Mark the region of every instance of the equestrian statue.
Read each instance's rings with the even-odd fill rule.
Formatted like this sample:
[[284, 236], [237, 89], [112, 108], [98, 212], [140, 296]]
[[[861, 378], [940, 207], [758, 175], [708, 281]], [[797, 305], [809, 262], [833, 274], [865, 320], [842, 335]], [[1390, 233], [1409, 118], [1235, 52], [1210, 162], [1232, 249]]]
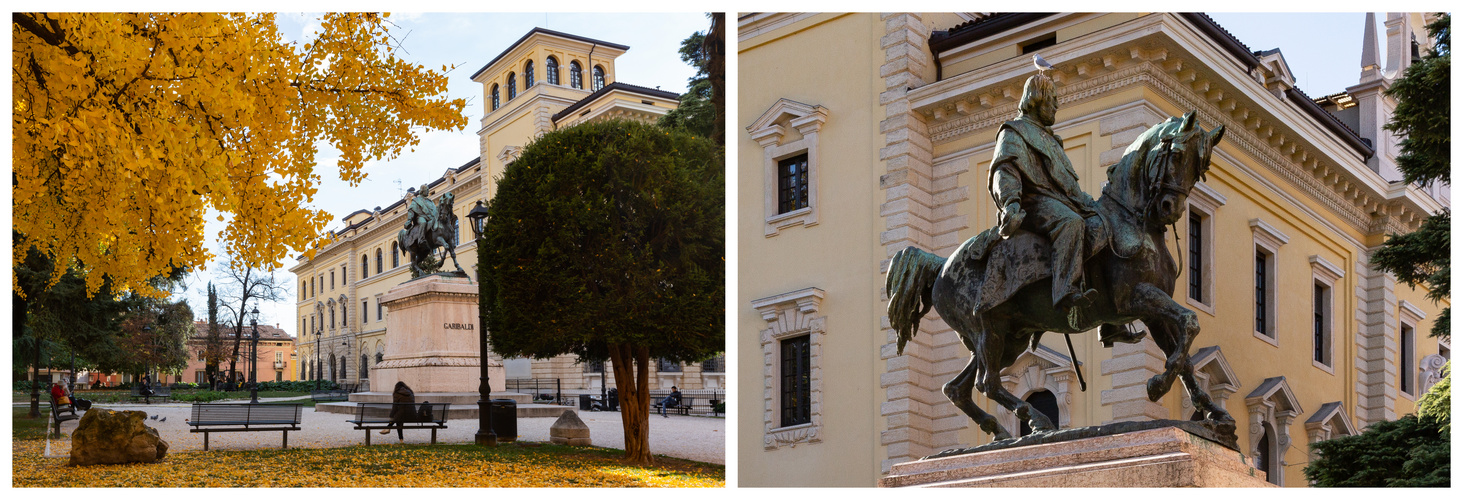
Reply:
[[1126, 325], [1141, 319], [1167, 356], [1163, 372], [1146, 381], [1147, 398], [1157, 402], [1179, 378], [1208, 425], [1232, 437], [1235, 421], [1196, 384], [1188, 353], [1199, 328], [1196, 314], [1172, 299], [1179, 268], [1165, 246], [1166, 227], [1183, 217], [1189, 192], [1208, 170], [1210, 155], [1225, 131], [1222, 125], [1208, 132], [1197, 126], [1194, 112], [1171, 118], [1144, 131], [1107, 172], [1108, 180], [1098, 201], [1083, 192], [1060, 139], [1052, 130], [1057, 108], [1056, 85], [1043, 72], [1026, 79], [1017, 117], [1000, 125], [987, 185], [999, 211], [998, 224], [961, 244], [947, 260], [912, 246], [895, 253], [887, 275], [888, 315], [896, 334], [899, 353], [917, 332], [920, 319], [933, 307], [973, 354], [964, 369], [942, 389], [951, 402], [999, 442], [1013, 436], [971, 399], [974, 388], [1026, 422], [1035, 434], [1057, 430], [1049, 418], [1002, 387], [1001, 372], [1049, 331], [1069, 335], [1098, 328], [1102, 345], [1140, 342], [1149, 332], [1129, 330]]
[[[456, 218], [452, 210], [454, 195], [449, 192], [442, 195], [434, 205], [427, 195], [427, 186], [423, 185], [419, 190], [408, 190], [407, 217], [403, 229], [398, 232], [398, 245], [402, 252], [408, 255], [413, 279], [439, 272], [448, 257], [450, 257], [456, 269], [456, 274], [467, 275], [457, 262], [454, 248], [458, 244]], [[439, 256], [438, 249], [443, 250]]]

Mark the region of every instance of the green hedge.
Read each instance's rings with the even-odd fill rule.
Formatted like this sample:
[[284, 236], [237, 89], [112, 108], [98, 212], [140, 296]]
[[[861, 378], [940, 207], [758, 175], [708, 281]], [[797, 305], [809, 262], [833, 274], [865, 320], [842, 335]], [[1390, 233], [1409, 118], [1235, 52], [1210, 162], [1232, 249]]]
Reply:
[[178, 401], [203, 402], [208, 402], [225, 399], [228, 396], [224, 393], [219, 391], [203, 390], [195, 393], [187, 394], [188, 393], [174, 395], [172, 399]]
[[317, 381], [285, 381], [277, 382], [271, 381], [259, 383], [258, 390], [263, 391], [307, 392], [314, 390], [327, 390], [340, 388], [335, 382], [326, 380], [319, 380]]

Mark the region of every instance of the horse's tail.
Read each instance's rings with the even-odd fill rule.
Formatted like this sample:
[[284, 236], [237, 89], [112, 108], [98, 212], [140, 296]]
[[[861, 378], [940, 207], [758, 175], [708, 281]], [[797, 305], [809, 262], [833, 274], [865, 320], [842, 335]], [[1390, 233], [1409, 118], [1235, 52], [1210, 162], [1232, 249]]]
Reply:
[[917, 332], [920, 320], [932, 307], [932, 291], [934, 282], [947, 259], [911, 246], [896, 253], [891, 261], [886, 280], [886, 291], [890, 298], [888, 306], [888, 315], [892, 327], [898, 332], [897, 353], [901, 355], [905, 345]]

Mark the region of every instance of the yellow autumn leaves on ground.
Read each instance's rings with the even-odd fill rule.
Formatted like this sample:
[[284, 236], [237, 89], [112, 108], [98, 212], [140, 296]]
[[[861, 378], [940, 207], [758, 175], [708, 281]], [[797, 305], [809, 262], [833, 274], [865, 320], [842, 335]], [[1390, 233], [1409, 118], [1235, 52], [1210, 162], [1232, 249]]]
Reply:
[[42, 458], [43, 439], [13, 439], [12, 486], [17, 487], [572, 487], [725, 487], [725, 467], [658, 456], [656, 466], [626, 466], [616, 450], [548, 445], [526, 446], [506, 444], [493, 449], [467, 445], [398, 445], [354, 446], [345, 448], [238, 451], [219, 450], [171, 454], [160, 463], [77, 467], [68, 467], [66, 458]]

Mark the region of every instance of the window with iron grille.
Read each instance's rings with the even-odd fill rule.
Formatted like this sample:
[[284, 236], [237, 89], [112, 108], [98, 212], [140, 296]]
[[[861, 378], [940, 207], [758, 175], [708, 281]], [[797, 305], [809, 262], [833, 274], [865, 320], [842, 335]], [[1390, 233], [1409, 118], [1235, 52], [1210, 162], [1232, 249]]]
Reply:
[[682, 368], [681, 363], [664, 359], [657, 359], [657, 370], [660, 372], [681, 372]]
[[1398, 350], [1399, 354], [1399, 386], [1401, 392], [1412, 395], [1414, 391], [1412, 382], [1414, 367], [1413, 359], [1414, 355], [1414, 331], [1412, 326], [1404, 323], [1400, 326]]
[[379, 274], [384, 271], [382, 253], [382, 251], [379, 247], [375, 252], [376, 273]]
[[1268, 260], [1270, 256], [1262, 251], [1256, 251], [1255, 256], [1254, 281], [1255, 299], [1255, 330], [1261, 334], [1270, 335], [1268, 311], [1268, 295], [1270, 283], [1268, 283]]
[[1189, 280], [1189, 297], [1200, 302], [1206, 302], [1203, 295], [1203, 248], [1204, 242], [1202, 237], [1203, 217], [1191, 209], [1189, 217], [1189, 260], [1188, 264]]
[[587, 361], [582, 363], [583, 367], [584, 373], [601, 373], [606, 371], [605, 361]]
[[811, 423], [811, 399], [810, 382], [811, 378], [810, 361], [810, 336], [807, 335], [781, 340], [780, 379], [780, 398], [781, 420], [780, 425], [784, 427], [802, 424]]
[[707, 373], [724, 373], [725, 365], [725, 357], [724, 356], [719, 356], [709, 359], [702, 363], [702, 372]]
[[788, 213], [808, 206], [808, 155], [805, 153], [778, 161], [778, 179], [779, 213]]

